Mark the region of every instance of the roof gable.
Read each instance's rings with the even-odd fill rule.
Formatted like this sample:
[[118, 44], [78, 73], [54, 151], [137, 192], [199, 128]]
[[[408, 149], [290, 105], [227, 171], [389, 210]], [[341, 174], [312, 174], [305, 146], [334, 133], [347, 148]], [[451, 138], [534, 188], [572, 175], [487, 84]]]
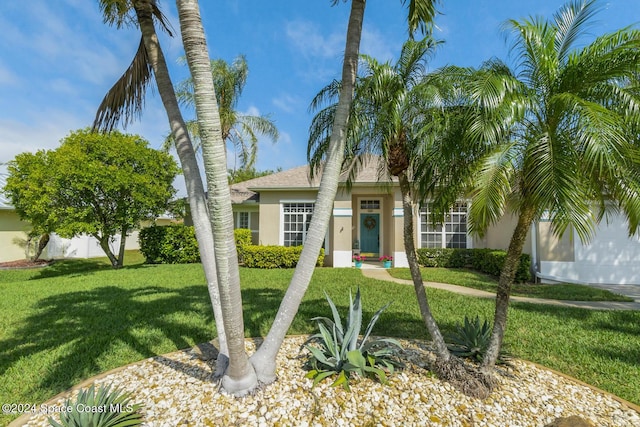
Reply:
[[[320, 184], [321, 173], [316, 174], [312, 180], [310, 177], [310, 166], [304, 165], [269, 175], [234, 184], [230, 186], [231, 192], [232, 204], [259, 202], [259, 192], [279, 190], [285, 191], [292, 190], [301, 190], [318, 189]], [[396, 180], [387, 178], [379, 179], [379, 172], [380, 158], [376, 156], [372, 156], [370, 161], [366, 162], [359, 172], [352, 185], [365, 184], [377, 184]], [[347, 174], [342, 174], [340, 178], [341, 183], [346, 182]]]

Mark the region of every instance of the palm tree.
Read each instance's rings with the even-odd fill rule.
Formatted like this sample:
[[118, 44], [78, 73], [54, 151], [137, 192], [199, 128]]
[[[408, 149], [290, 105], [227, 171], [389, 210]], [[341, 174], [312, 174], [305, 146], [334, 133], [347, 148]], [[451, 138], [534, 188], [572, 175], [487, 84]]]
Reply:
[[[436, 374], [442, 379], [449, 381], [466, 393], [483, 396], [487, 394], [487, 389], [467, 374], [463, 364], [450, 353], [431, 311], [425, 290], [415, 249], [413, 207], [416, 199], [423, 199], [426, 195], [416, 193], [412, 180], [418, 171], [413, 169], [422, 151], [437, 151], [441, 146], [438, 142], [452, 132], [446, 122], [454, 122], [447, 116], [452, 114], [447, 103], [455, 93], [449, 85], [449, 76], [442, 72], [427, 75], [425, 69], [427, 59], [439, 43], [428, 37], [420, 41], [410, 40], [404, 43], [401, 53], [396, 64], [382, 63], [366, 55], [362, 56], [365, 72], [357, 84], [353, 112], [349, 124], [345, 169], [349, 171], [349, 180], [353, 179], [363, 164], [381, 159], [382, 165], [381, 178], [397, 177], [401, 191], [404, 216], [403, 234], [405, 250], [422, 318], [432, 338], [437, 359], [434, 366]], [[327, 119], [334, 115], [335, 103], [319, 111], [312, 124], [308, 154], [312, 170], [318, 170], [324, 162], [326, 139], [330, 134], [326, 128]], [[315, 109], [334, 97], [340, 82], [334, 82], [322, 90], [311, 105]]]
[[186, 187], [197, 240], [214, 314], [220, 347], [216, 375], [220, 377], [225, 368], [228, 353], [218, 290], [213, 239], [204, 189], [194, 150], [184, 121], [182, 117], [163, 53], [155, 29], [156, 20], [164, 30], [171, 34], [169, 24], [157, 6], [156, 0], [98, 0], [106, 22], [119, 28], [125, 25], [137, 25], [142, 33], [138, 50], [130, 66], [107, 94], [99, 107], [94, 124], [94, 129], [109, 131], [120, 121], [125, 125], [134, 117], [141, 112], [145, 91], [153, 73], [168, 118], [186, 183]]
[[[258, 135], [266, 136], [275, 142], [280, 136], [274, 122], [268, 116], [243, 114], [236, 110], [238, 101], [242, 94], [248, 75], [248, 66], [244, 56], [240, 55], [230, 64], [221, 59], [211, 60], [211, 74], [213, 78], [216, 97], [220, 114], [222, 137], [225, 142], [232, 144], [239, 155], [241, 161], [239, 169], [251, 169], [255, 166], [257, 151]], [[193, 108], [195, 104], [193, 79], [190, 77], [179, 83], [176, 89], [177, 98], [181, 104]], [[191, 119], [187, 124], [196, 151], [200, 150], [200, 134], [197, 121]], [[169, 144], [173, 145], [171, 135], [164, 144], [167, 149]]]
[[587, 45], [581, 44], [597, 8], [594, 0], [571, 1], [560, 9], [551, 20], [536, 18], [508, 21], [504, 27], [514, 36], [513, 51], [517, 53], [517, 74], [495, 61], [491, 77], [496, 85], [477, 85], [471, 89], [469, 96], [483, 99], [498, 115], [501, 126], [507, 131], [505, 139], [495, 138], [486, 141], [493, 149], [474, 170], [475, 182], [471, 208], [471, 230], [482, 233], [489, 225], [496, 222], [508, 209], [518, 217], [498, 284], [493, 331], [490, 344], [482, 365], [485, 374], [490, 377], [498, 356], [506, 329], [509, 298], [517, 264], [527, 235], [532, 225], [546, 211], [556, 234], [560, 235], [568, 229], [574, 230], [584, 242], [593, 235], [595, 225], [609, 212], [622, 212], [628, 217], [630, 234], [637, 232], [640, 221], [640, 153], [637, 143], [637, 132], [632, 138], [630, 128], [638, 125], [640, 100], [637, 89], [640, 66], [640, 31], [626, 28], [597, 38]]
[[[348, 25], [341, 81], [335, 114], [331, 122], [331, 134], [327, 141], [326, 154], [321, 180], [310, 226], [298, 264], [286, 293], [281, 303], [273, 324], [263, 343], [251, 358], [261, 382], [272, 382], [275, 378], [275, 359], [310, 282], [315, 266], [318, 254], [323, 243], [329, 223], [337, 190], [345, 152], [348, 125], [353, 99], [358, 68], [359, 50], [366, 0], [352, 0]], [[408, 24], [410, 36], [419, 29], [425, 32], [430, 29], [436, 12], [435, 8], [436, 0], [409, 0]], [[333, 5], [337, 4], [340, 0], [332, 0]]]
[[177, 4], [185, 53], [192, 77], [194, 89], [194, 98], [202, 144], [203, 161], [208, 185], [208, 202], [214, 239], [215, 254], [222, 311], [229, 352], [229, 364], [222, 381], [222, 385], [226, 391], [239, 396], [246, 394], [257, 386], [258, 378], [245, 351], [243, 315], [238, 260], [234, 237], [231, 199], [226, 170], [226, 156], [221, 129], [221, 122], [211, 70], [208, 51], [197, 0], [178, 0]]

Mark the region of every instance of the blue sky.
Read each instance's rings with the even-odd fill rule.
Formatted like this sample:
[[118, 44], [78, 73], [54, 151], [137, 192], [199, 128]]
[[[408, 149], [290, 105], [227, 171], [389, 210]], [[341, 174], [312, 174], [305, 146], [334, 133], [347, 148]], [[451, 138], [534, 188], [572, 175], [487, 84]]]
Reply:
[[[72, 130], [89, 126], [104, 95], [127, 67], [138, 45], [139, 34], [136, 28], [118, 30], [103, 24], [96, 0], [29, 0], [28, 2], [0, 1], [0, 26], [3, 30], [0, 53], [0, 163], [7, 162], [20, 152], [56, 148], [61, 140]], [[310, 99], [331, 79], [339, 77], [349, 9], [349, 2], [332, 7], [330, 0], [267, 1], [261, 0], [204, 0], [200, 5], [211, 56], [229, 61], [239, 54], [245, 54], [251, 71], [239, 107], [239, 111], [272, 115], [281, 133], [281, 138], [276, 144], [261, 140], [258, 155], [258, 169], [291, 168], [305, 163], [307, 134], [310, 116], [307, 110]], [[563, 2], [548, 0], [443, 0], [439, 8], [442, 13], [436, 20], [435, 38], [445, 41], [429, 64], [432, 69], [448, 64], [476, 66], [493, 56], [508, 61], [508, 49], [499, 25], [509, 18], [520, 18], [532, 15], [551, 16]], [[406, 37], [406, 12], [399, 0], [370, 0], [367, 5], [361, 51], [382, 60], [394, 59]], [[143, 117], [125, 130], [142, 136], [158, 149], [168, 131], [167, 120], [156, 90], [148, 93]], [[612, 0], [601, 2], [602, 10], [591, 32], [596, 35], [633, 24], [640, 19], [640, 3], [636, 0]], [[176, 60], [183, 54], [175, 5], [171, 0], [160, 0], [160, 5], [173, 24], [177, 38], [162, 37], [161, 41], [175, 85], [187, 76], [187, 68]], [[186, 111], [185, 118], [193, 118], [192, 112]]]

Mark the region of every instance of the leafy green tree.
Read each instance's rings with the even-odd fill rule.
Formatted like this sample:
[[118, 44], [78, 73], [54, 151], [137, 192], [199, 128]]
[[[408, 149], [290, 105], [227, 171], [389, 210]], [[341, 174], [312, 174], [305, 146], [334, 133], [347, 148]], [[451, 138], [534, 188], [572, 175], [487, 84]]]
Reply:
[[482, 365], [485, 374], [490, 375], [498, 357], [506, 328], [509, 297], [520, 254], [531, 225], [546, 213], [557, 236], [571, 228], [584, 242], [591, 237], [598, 222], [609, 212], [622, 212], [629, 220], [629, 234], [637, 233], [640, 220], [640, 153], [633, 130], [640, 123], [638, 85], [640, 66], [640, 32], [629, 28], [600, 36], [587, 43], [588, 30], [598, 9], [594, 0], [568, 2], [549, 20], [538, 17], [508, 21], [504, 26], [514, 38], [513, 50], [517, 55], [516, 71], [494, 60], [485, 71], [484, 83], [469, 87], [469, 96], [488, 107], [492, 116], [477, 116], [469, 128], [481, 129], [487, 126], [502, 130], [484, 141], [493, 149], [475, 168], [469, 169], [475, 183], [471, 203], [470, 230], [481, 233], [509, 211], [519, 218], [512, 236], [498, 286], [492, 339]]
[[[211, 60], [211, 71], [220, 115], [222, 136], [224, 141], [233, 145], [240, 158], [240, 166], [236, 170], [250, 170], [255, 167], [258, 145], [258, 135], [266, 136], [275, 142], [279, 138], [279, 133], [275, 124], [268, 116], [243, 114], [236, 109], [247, 79], [249, 71], [245, 56], [240, 55], [230, 64], [222, 59]], [[176, 86], [176, 94], [180, 103], [193, 108], [195, 104], [193, 79], [189, 77]], [[196, 151], [200, 149], [201, 141], [199, 127], [196, 120], [191, 120], [186, 122]], [[172, 142], [171, 135], [164, 144], [167, 149]]]
[[[175, 191], [172, 185], [178, 170], [172, 158], [167, 154], [147, 147], [147, 142], [135, 135], [126, 135], [115, 131], [108, 134], [93, 133], [87, 129], [73, 132], [64, 138], [60, 147], [55, 150], [19, 154], [9, 165], [9, 175], [5, 189], [21, 218], [30, 221], [36, 229], [54, 231], [61, 236], [69, 238], [82, 234], [87, 234], [96, 238], [115, 269], [122, 267], [127, 234], [140, 225], [141, 220], [152, 219], [165, 211], [169, 200]], [[114, 254], [109, 244], [117, 235], [121, 238], [118, 252]]]

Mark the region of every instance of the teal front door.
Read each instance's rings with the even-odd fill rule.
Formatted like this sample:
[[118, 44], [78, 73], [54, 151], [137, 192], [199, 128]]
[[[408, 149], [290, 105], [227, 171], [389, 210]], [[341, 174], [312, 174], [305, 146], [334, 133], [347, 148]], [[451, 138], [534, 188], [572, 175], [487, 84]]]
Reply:
[[379, 235], [380, 225], [379, 227], [380, 214], [374, 213], [364, 213], [360, 215], [360, 249], [363, 254], [379, 254], [380, 237]]

